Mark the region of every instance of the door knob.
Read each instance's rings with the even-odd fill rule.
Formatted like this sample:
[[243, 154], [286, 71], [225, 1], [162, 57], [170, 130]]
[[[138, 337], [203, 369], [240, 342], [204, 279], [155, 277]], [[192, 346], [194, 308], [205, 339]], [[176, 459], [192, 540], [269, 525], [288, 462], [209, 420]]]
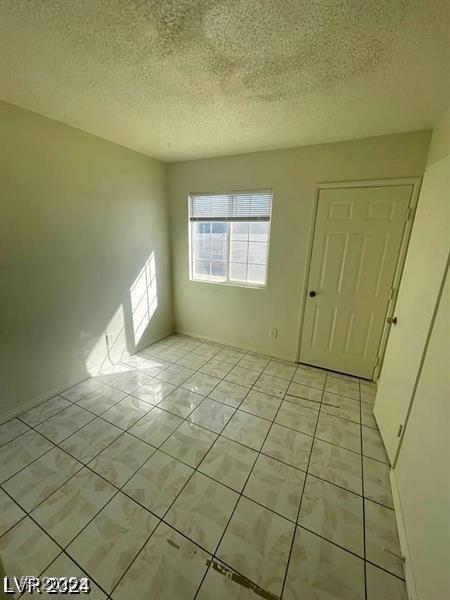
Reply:
[[396, 325], [397, 323], [397, 317], [388, 317], [387, 319], [387, 323], [390, 324]]
[[309, 294], [310, 297], [312, 298], [316, 296], [316, 292], [314, 291], [310, 291]]

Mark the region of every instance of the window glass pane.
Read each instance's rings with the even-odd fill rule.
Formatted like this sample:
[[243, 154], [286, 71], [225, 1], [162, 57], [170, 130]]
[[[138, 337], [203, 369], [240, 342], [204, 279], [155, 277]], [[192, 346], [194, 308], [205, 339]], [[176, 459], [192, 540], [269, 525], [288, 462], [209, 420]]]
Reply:
[[269, 222], [251, 222], [249, 225], [249, 239], [252, 241], [267, 241], [269, 229]]
[[210, 267], [211, 261], [207, 260], [195, 260], [194, 263], [194, 276], [200, 278], [208, 278], [210, 274]]
[[211, 274], [213, 278], [218, 278], [225, 279], [226, 273], [226, 263], [223, 261], [212, 261], [211, 266]]
[[230, 260], [233, 262], [237, 262], [246, 263], [248, 254], [248, 243], [239, 241], [231, 241], [231, 253], [230, 251], [231, 256]]
[[196, 259], [209, 259], [211, 255], [211, 248], [210, 239], [209, 237], [206, 239], [196, 239], [194, 242], [194, 255]]
[[248, 264], [248, 282], [250, 283], [265, 284], [265, 266], [259, 265], [254, 265]]
[[247, 270], [247, 265], [238, 263], [230, 263], [230, 267], [229, 274], [230, 280], [235, 281], [246, 282]]
[[249, 222], [231, 222], [231, 239], [233, 240], [248, 241]]
[[225, 261], [227, 258], [226, 245], [226, 241], [220, 239], [216, 240], [213, 236], [211, 248], [211, 258], [220, 260]]
[[217, 237], [221, 237], [221, 239], [226, 239], [227, 235], [227, 223], [225, 222], [214, 222], [212, 223], [211, 224], [211, 233], [215, 235]]
[[208, 234], [208, 236], [211, 232], [211, 223], [207, 222], [196, 222], [194, 223], [195, 229], [195, 233], [200, 236], [201, 235]]
[[264, 265], [266, 261], [267, 244], [263, 242], [249, 242], [249, 251], [248, 262], [257, 264]]

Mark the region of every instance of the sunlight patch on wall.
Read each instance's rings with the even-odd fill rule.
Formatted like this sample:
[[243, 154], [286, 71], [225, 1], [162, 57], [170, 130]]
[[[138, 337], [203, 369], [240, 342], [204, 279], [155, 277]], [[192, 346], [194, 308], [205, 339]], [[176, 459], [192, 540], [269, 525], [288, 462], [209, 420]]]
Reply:
[[108, 370], [112, 366], [129, 356], [126, 343], [124, 313], [123, 307], [121, 304], [110, 320], [87, 357], [86, 366], [88, 372], [92, 375]]
[[136, 346], [141, 339], [158, 305], [157, 296], [156, 267], [155, 254], [153, 251], [130, 289], [134, 342]]

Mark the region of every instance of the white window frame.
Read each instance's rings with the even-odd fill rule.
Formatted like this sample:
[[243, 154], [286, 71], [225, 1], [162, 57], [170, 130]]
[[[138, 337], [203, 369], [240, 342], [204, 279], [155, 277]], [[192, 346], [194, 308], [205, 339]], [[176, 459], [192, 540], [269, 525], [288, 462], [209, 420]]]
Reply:
[[[240, 190], [213, 192], [189, 193], [188, 198], [188, 226], [189, 278], [190, 282], [217, 285], [223, 285], [235, 287], [241, 287], [260, 290], [267, 289], [268, 285], [268, 270], [270, 251], [270, 244], [272, 217], [273, 199], [273, 190], [268, 188], [253, 190]], [[264, 277], [265, 283], [257, 284], [259, 283], [243, 282], [230, 280], [229, 273], [231, 254], [230, 233], [231, 227], [227, 226], [227, 249], [226, 272], [226, 279], [221, 281], [216, 281], [209, 279], [195, 278], [193, 265], [194, 257], [194, 253], [192, 235], [192, 228], [194, 221], [191, 221], [191, 197], [198, 196], [240, 194], [246, 193], [270, 193], [271, 197], [271, 201], [268, 232], [267, 239], [267, 248]], [[257, 222], [250, 219], [248, 222]]]

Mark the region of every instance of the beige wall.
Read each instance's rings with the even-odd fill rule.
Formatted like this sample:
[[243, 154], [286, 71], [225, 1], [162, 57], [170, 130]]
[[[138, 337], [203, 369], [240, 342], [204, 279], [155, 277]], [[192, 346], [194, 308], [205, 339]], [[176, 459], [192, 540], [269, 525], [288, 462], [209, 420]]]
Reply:
[[87, 377], [89, 369], [95, 369], [107, 356], [104, 333], [106, 329], [115, 336], [110, 352], [116, 360], [126, 345], [133, 352], [135, 345], [130, 289], [148, 258], [154, 253], [156, 265], [158, 305], [139, 344], [144, 346], [172, 329], [172, 310], [167, 219], [165, 166], [154, 160], [64, 125], [5, 103], [0, 103], [0, 250], [1, 272], [0, 315], [1, 414], [6, 415], [39, 398], [47, 396]]
[[[447, 274], [450, 237], [450, 159], [449, 110], [433, 133], [428, 160], [402, 283], [403, 293], [409, 294], [411, 308], [419, 334], [425, 318], [429, 334], [421, 337], [421, 346], [410, 344], [416, 352], [415, 370], [411, 375], [415, 383], [415, 389], [393, 475], [400, 501], [397, 517], [400, 527], [405, 533], [403, 550], [408, 556], [407, 572], [412, 573], [408, 581], [411, 594], [415, 586], [417, 600], [432, 600], [450, 597], [450, 573], [448, 567], [450, 547], [450, 439], [449, 418], [450, 376], [448, 367], [450, 360], [450, 283]], [[427, 290], [432, 302], [422, 296], [422, 289]], [[408, 346], [401, 354], [412, 352]], [[428, 272], [422, 265], [424, 260], [428, 266]], [[419, 269], [413, 270], [414, 261]]]
[[[431, 132], [422, 131], [413, 133], [370, 138], [361, 140], [179, 163], [169, 165], [169, 200], [170, 204], [175, 323], [178, 331], [218, 340], [233, 345], [291, 360], [296, 359], [300, 316], [305, 290], [305, 275], [311, 238], [317, 183], [325, 182], [408, 177], [423, 175]], [[189, 281], [188, 258], [187, 196], [189, 192], [222, 191], [254, 188], [273, 188], [273, 210], [268, 275], [268, 286], [266, 290], [193, 282]], [[269, 328], [278, 328], [278, 339], [269, 338]]]

